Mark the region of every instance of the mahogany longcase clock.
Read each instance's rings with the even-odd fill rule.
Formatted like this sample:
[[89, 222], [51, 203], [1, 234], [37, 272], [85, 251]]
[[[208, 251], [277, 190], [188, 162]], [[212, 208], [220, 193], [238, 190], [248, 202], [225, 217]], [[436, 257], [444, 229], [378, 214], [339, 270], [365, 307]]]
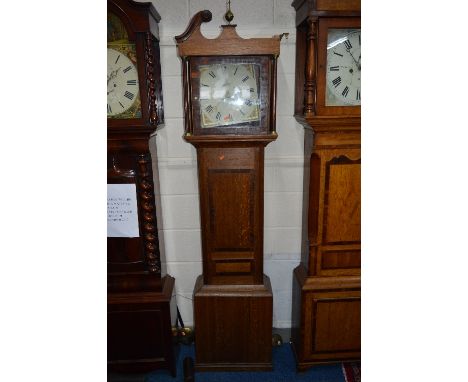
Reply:
[[168, 368], [175, 377], [175, 360], [172, 343], [170, 308], [174, 279], [165, 273], [161, 266], [156, 209], [159, 193], [154, 184], [152, 163], [157, 159], [151, 157], [148, 142], [150, 136], [163, 121], [158, 31], [159, 15], [151, 3], [140, 3], [129, 0], [107, 0], [107, 138], [108, 228], [107, 250], [108, 314], [108, 370], [122, 372], [141, 372], [159, 368]]
[[296, 58], [295, 117], [305, 128], [304, 154], [304, 173], [302, 249], [301, 263], [294, 271], [292, 322], [292, 342], [299, 371], [317, 363], [355, 360], [360, 358], [360, 198], [360, 194], [361, 52], [360, 0], [296, 0], [291, 4], [296, 10]]
[[206, 39], [200, 32], [201, 23], [211, 21], [211, 12], [206, 10], [196, 14], [183, 34], [176, 37], [179, 55], [182, 59], [185, 123], [185, 140], [194, 145], [197, 151], [203, 263], [203, 275], [198, 277], [194, 291], [194, 315], [196, 338], [196, 370], [271, 370], [272, 303], [273, 299], [269, 278], [263, 274], [263, 193], [264, 147], [278, 137], [275, 131], [276, 68], [281, 37], [243, 39], [238, 36], [234, 25], [223, 25], [221, 34], [216, 39]]

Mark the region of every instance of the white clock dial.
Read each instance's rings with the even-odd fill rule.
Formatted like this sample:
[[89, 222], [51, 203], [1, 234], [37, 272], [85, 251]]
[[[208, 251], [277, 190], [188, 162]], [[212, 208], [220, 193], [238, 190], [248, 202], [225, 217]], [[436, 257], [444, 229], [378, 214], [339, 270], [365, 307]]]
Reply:
[[327, 52], [327, 89], [326, 106], [349, 106], [361, 104], [361, 31], [358, 29], [329, 29]]
[[227, 125], [231, 125], [258, 120], [259, 118], [259, 99], [257, 82], [253, 65], [251, 64], [216, 64], [212, 65], [205, 65], [200, 67], [200, 90], [199, 94], [201, 119], [201, 127], [210, 127]]
[[107, 51], [107, 116], [114, 116], [122, 113], [128, 110], [135, 102], [138, 98], [139, 89], [137, 69], [134, 64], [125, 54], [114, 49], [108, 48]]

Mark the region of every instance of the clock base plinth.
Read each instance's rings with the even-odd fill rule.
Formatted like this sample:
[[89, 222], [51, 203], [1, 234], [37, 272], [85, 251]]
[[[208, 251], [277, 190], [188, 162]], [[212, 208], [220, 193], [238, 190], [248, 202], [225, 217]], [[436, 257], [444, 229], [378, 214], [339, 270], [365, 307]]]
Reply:
[[253, 285], [207, 285], [203, 283], [203, 276], [199, 275], [194, 290], [194, 310], [196, 338], [195, 342], [196, 356], [195, 367], [197, 371], [227, 371], [272, 370], [272, 319], [273, 297], [270, 281], [266, 275], [263, 276], [263, 284]]
[[107, 306], [108, 312], [107, 323], [108, 357], [107, 368], [109, 372], [124, 373], [140, 373], [147, 372], [157, 369], [168, 369], [172, 376], [176, 377], [176, 361], [172, 341], [172, 335], [170, 311], [170, 305], [174, 284], [174, 278], [168, 275], [161, 279], [162, 289], [153, 291], [136, 292], [108, 292], [108, 301]]
[[307, 271], [302, 263], [294, 269], [293, 280], [292, 321], [291, 342], [296, 361], [297, 371], [303, 371], [312, 366], [321, 364], [360, 360], [360, 311], [361, 307], [360, 300], [360, 275], [332, 277], [308, 276]]

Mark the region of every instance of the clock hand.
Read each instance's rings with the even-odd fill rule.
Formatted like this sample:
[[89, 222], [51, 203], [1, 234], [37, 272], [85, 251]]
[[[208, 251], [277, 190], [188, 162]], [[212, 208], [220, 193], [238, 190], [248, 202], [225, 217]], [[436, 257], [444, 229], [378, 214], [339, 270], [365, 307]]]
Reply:
[[359, 58], [359, 62], [355, 59], [353, 55], [349, 49], [346, 49], [347, 51], [350, 55], [358, 68], [359, 72], [361, 69], [360, 60], [360, 56]]
[[116, 70], [112, 71], [109, 77], [109, 78], [108, 82], [109, 81], [116, 77], [117, 72], [115, 71]]
[[116, 76], [112, 75], [114, 74], [114, 72], [110, 72], [112, 73], [108, 76], [107, 81], [107, 86], [111, 80]]
[[108, 85], [109, 81], [117, 76], [118, 72], [121, 68], [120, 66], [119, 68], [111, 72], [111, 73], [108, 77], [107, 83]]
[[350, 55], [356, 64], [357, 66], [358, 64], [358, 63], [356, 59], [355, 59], [353, 55], [350, 51], [351, 50], [347, 50]]

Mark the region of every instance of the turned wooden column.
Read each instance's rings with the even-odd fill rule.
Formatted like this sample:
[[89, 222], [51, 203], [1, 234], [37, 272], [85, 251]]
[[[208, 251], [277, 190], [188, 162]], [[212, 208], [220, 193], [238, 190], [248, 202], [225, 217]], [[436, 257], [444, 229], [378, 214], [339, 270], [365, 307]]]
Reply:
[[317, 17], [311, 17], [307, 19], [308, 28], [307, 33], [307, 47], [306, 76], [304, 88], [304, 116], [307, 118], [315, 115], [316, 111], [315, 107], [316, 103], [316, 78], [317, 56], [316, 52], [317, 36]]

